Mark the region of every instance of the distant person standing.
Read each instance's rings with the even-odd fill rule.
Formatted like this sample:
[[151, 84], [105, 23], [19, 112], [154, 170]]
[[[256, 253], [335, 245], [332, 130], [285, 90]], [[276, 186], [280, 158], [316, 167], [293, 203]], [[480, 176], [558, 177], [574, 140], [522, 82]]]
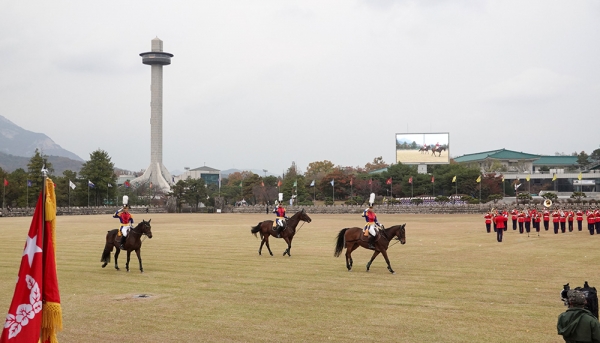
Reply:
[[534, 227], [536, 231], [538, 234], [538, 236], [540, 231], [540, 227], [541, 217], [542, 217], [541, 213], [536, 211], [535, 215], [534, 216]]
[[586, 212], [586, 218], [588, 226], [588, 230], [590, 233], [590, 235], [594, 235], [595, 229], [595, 219], [593, 210], [589, 209]]
[[549, 227], [550, 212], [546, 209], [543, 212], [543, 219], [545, 231], [548, 231]]
[[524, 211], [520, 211], [517, 217], [518, 217], [518, 219], [519, 233], [521, 234], [525, 233], [524, 232], [525, 214]]
[[506, 219], [502, 214], [496, 213], [495, 213], [494, 217], [494, 221], [496, 224], [497, 242], [502, 242], [504, 230], [505, 228], [505, 219]]
[[[491, 231], [491, 227], [492, 217], [493, 217], [489, 210], [484, 216], [485, 220], [485, 222], [487, 233], [490, 233]], [[496, 226], [495, 223], [494, 226]]]
[[596, 207], [593, 213], [594, 213], [595, 222], [595, 226], [596, 234], [600, 234], [600, 210], [597, 208]]
[[554, 233], [558, 235], [560, 216], [560, 214], [558, 210], [555, 210], [552, 214], [553, 221], [553, 225]]
[[576, 218], [576, 219], [578, 226], [578, 231], [582, 231], [583, 212], [581, 209], [577, 209], [576, 214], [575, 212]]
[[513, 229], [514, 230], [518, 229], [517, 228], [518, 210], [517, 209], [513, 209], [511, 212], [512, 225]]
[[574, 214], [575, 215], [573, 211], [571, 210], [570, 209], [567, 213], [568, 231], [570, 232], [574, 231], [573, 230]]
[[527, 209], [524, 211], [525, 215], [524, 220], [525, 227], [525, 231], [529, 234], [531, 229], [531, 213], [529, 209]]
[[567, 213], [561, 209], [560, 212], [560, 224], [561, 232], [564, 233], [566, 232], [566, 225], [567, 217]]

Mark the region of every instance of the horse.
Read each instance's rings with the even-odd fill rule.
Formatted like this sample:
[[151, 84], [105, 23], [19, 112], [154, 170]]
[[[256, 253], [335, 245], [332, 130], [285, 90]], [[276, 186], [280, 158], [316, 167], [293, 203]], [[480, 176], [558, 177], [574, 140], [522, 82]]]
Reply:
[[[354, 227], [352, 228], [345, 228], [340, 231], [336, 239], [336, 246], [334, 254], [335, 257], [339, 257], [345, 245], [346, 251], [346, 264], [348, 271], [352, 270], [353, 261], [351, 255], [352, 251], [353, 251], [360, 246], [367, 249], [369, 245], [368, 238], [364, 236], [362, 228]], [[372, 263], [379, 253], [383, 255], [387, 264], [387, 268], [393, 275], [395, 272], [391, 266], [387, 255], [387, 251], [390, 242], [394, 239], [399, 240], [401, 244], [406, 244], [405, 231], [405, 224], [401, 225], [396, 225], [389, 228], [380, 230], [380, 234], [375, 243], [375, 250], [370, 260], [366, 266], [366, 271], [368, 272]]]
[[426, 147], [421, 147], [419, 150], [420, 153], [421, 151], [421, 154], [426, 153], [428, 153], [429, 149], [429, 145], [424, 146]]
[[438, 153], [438, 157], [440, 157], [442, 151], [446, 151], [446, 147], [441, 147], [442, 146], [435, 148], [434, 146], [432, 149], [432, 154], [434, 157], [436, 152]]
[[[123, 248], [127, 251], [126, 271], [129, 272], [129, 264], [131, 251], [135, 251], [139, 262], [140, 271], [143, 273], [142, 260], [140, 255], [140, 251], [142, 243], [141, 236], [146, 235], [151, 240], [152, 236], [150, 220], [146, 221], [142, 220], [135, 228], [130, 229]], [[106, 244], [100, 262], [103, 262], [102, 268], [105, 268], [110, 261], [110, 256], [114, 246], [116, 249], [114, 258], [115, 260], [115, 270], [121, 270], [118, 266], [118, 257], [120, 253], [120, 237], [118, 237], [118, 229], [109, 230], [106, 236]]]
[[[301, 220], [310, 224], [311, 218], [306, 213], [304, 209], [301, 210], [293, 215], [293, 216], [286, 220], [285, 228], [281, 232], [279, 237], [273, 236], [276, 238], [283, 238], [286, 242], [288, 246], [286, 250], [283, 253], [283, 257], [287, 254], [290, 258], [291, 243], [296, 232], [296, 227]], [[269, 236], [275, 235], [275, 230], [272, 220], [260, 222], [256, 226], [252, 227], [251, 232], [256, 237], [260, 231], [261, 243], [258, 253], [261, 255], [263, 245], [265, 244], [271, 256], [274, 256], [269, 245]]]

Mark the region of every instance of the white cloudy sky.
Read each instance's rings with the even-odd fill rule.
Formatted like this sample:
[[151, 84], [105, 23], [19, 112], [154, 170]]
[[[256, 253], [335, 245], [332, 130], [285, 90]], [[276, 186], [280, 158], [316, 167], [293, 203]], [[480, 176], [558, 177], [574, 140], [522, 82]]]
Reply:
[[150, 67], [142, 64], [138, 53], [150, 50], [150, 40], [157, 36], [164, 41], [164, 50], [175, 55], [171, 65], [164, 68], [164, 121], [163, 160], [169, 171], [205, 165], [217, 168], [265, 169], [279, 174], [294, 161], [303, 170], [310, 162], [326, 159], [343, 166], [361, 166], [380, 155], [389, 163], [395, 160], [395, 133], [449, 132], [452, 156], [501, 148], [541, 154], [594, 150], [599, 147], [598, 130], [600, 102], [600, 1], [589, 1], [367, 0], [313, 1], [5, 1], [0, 12], [0, 114], [23, 128], [47, 134], [60, 145], [86, 159], [98, 147], [108, 152], [117, 166], [135, 171], [147, 167], [150, 159]]

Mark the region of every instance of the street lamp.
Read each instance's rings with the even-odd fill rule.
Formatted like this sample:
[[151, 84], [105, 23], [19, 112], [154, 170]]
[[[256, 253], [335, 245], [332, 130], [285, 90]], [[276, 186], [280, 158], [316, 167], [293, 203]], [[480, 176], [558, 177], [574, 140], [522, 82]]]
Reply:
[[265, 169], [263, 169], [263, 171], [265, 174], [265, 179], [266, 177], [266, 173], [269, 171]]

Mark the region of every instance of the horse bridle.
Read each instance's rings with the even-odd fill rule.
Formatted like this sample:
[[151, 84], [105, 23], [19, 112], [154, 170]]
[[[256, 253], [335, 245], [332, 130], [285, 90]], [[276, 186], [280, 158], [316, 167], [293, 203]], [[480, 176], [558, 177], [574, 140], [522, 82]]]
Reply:
[[[135, 228], [133, 228], [128, 232], [133, 233], [134, 233], [141, 236], [144, 235], [148, 236], [147, 235], [147, 234], [143, 232], [137, 232], [135, 231], [137, 227]], [[143, 221], [139, 224], [143, 224], [145, 226], [143, 227], [148, 227], [148, 222]]]

